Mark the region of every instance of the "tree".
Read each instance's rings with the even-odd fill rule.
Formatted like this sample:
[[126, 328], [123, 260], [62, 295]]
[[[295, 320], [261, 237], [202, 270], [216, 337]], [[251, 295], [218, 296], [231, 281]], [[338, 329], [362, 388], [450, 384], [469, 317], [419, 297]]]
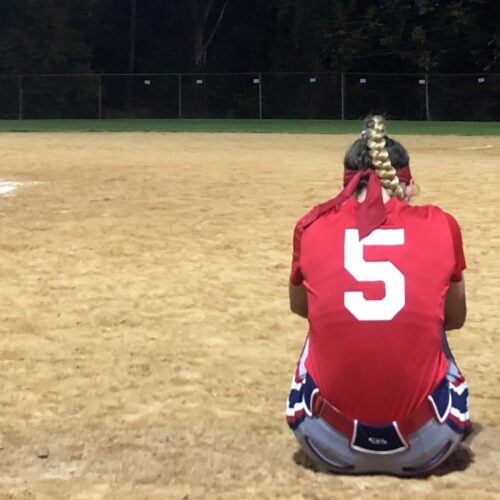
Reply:
[[492, 36], [496, 28], [494, 4], [493, 0], [379, 0], [375, 2], [359, 1], [341, 2], [337, 16], [328, 20], [329, 27], [323, 30], [323, 47], [327, 47], [323, 63], [333, 68], [349, 71], [414, 72], [461, 72], [482, 71], [487, 65], [492, 52], [488, 47], [488, 42], [495, 46]]
[[51, 73], [84, 72], [89, 71], [92, 51], [85, 37], [85, 31], [93, 20], [91, 15], [94, 4], [93, 0], [60, 0], [56, 2], [46, 2], [42, 0], [5, 0], [2, 6], [3, 22], [0, 28], [0, 44], [2, 48], [1, 71], [7, 73]]
[[190, 0], [190, 6], [193, 23], [192, 27], [193, 33], [193, 62], [196, 68], [205, 68], [207, 59], [207, 53], [216, 33], [220, 26], [227, 8], [229, 0]]
[[5, 73], [104, 72], [265, 71], [296, 71], [465, 72], [498, 70], [500, 62], [500, 30], [498, 20], [498, 0], [252, 0], [122, 0], [1, 0], [0, 5], [0, 41], [2, 48], [0, 71]]
[[136, 39], [137, 19], [137, 0], [130, 0], [130, 20], [129, 43], [128, 73], [134, 73], [135, 65]]
[[336, 13], [340, 4], [340, 0], [313, 0], [306, 2], [299, 0], [276, 0], [276, 37], [273, 50], [273, 58], [280, 69], [309, 71], [314, 70], [320, 70], [325, 68], [324, 42], [330, 34], [335, 25]]

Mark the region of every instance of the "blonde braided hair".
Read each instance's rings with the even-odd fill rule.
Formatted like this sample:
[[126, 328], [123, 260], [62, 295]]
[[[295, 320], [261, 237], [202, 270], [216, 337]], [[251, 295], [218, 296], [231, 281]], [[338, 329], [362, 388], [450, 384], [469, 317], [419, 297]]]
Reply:
[[404, 199], [404, 191], [400, 185], [398, 177], [396, 173], [396, 169], [392, 166], [386, 146], [385, 135], [386, 137], [384, 118], [381, 116], [375, 115], [368, 117], [365, 121], [365, 131], [369, 155], [372, 160], [373, 165], [382, 185], [388, 192], [391, 197], [395, 196], [400, 199]]

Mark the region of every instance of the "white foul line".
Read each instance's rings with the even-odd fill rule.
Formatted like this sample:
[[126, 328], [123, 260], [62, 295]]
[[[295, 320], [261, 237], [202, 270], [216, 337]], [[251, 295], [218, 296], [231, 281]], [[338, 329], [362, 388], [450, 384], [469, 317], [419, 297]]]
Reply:
[[477, 146], [465, 147], [457, 148], [460, 150], [477, 150], [490, 149], [494, 147], [491, 145], [485, 145], [483, 146]]

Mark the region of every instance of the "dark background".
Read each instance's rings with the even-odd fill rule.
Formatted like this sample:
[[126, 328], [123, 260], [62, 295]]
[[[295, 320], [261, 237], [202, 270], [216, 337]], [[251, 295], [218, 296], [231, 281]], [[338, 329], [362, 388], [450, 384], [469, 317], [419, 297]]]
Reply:
[[476, 72], [498, 72], [500, 68], [500, 2], [495, 0], [156, 0], [0, 0], [0, 74], [69, 73], [256, 72], [292, 71], [469, 73]]

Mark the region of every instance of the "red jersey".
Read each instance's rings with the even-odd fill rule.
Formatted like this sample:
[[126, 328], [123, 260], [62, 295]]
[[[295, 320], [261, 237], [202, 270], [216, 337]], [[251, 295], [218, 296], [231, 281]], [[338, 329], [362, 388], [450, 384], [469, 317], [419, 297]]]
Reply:
[[418, 407], [445, 375], [448, 363], [441, 346], [445, 298], [450, 281], [460, 281], [465, 262], [459, 226], [451, 216], [435, 206], [412, 206], [394, 197], [385, 204], [387, 221], [360, 242], [355, 215], [360, 203], [351, 197], [337, 210], [328, 208], [328, 203], [316, 207], [299, 221], [295, 229], [291, 282], [296, 285], [303, 283], [307, 291], [309, 331], [309, 351], [306, 368], [325, 398], [346, 415], [376, 425], [403, 418]]

